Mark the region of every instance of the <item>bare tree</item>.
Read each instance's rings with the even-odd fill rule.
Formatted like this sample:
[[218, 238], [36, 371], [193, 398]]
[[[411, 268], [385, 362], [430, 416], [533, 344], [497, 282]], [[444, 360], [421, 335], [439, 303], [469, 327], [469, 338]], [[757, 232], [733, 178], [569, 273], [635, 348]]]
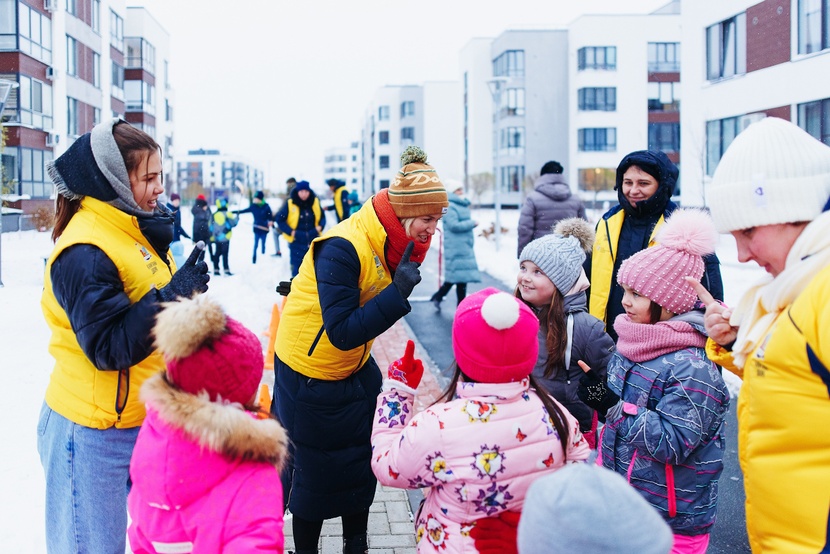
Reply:
[[475, 205], [480, 207], [481, 201], [481, 195], [486, 192], [493, 190], [494, 187], [493, 174], [488, 172], [482, 172], [470, 176], [469, 183], [470, 181], [470, 189], [475, 199]]

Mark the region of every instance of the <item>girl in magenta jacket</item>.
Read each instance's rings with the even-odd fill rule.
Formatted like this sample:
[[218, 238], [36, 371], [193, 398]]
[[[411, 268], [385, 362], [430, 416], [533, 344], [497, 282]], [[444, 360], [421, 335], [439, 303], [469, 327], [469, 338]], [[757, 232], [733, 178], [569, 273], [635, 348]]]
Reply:
[[414, 346], [410, 340], [404, 358], [393, 363], [378, 399], [372, 437], [374, 473], [382, 484], [402, 488], [424, 488], [425, 500], [415, 519], [418, 552], [478, 552], [470, 533], [479, 519], [498, 517], [507, 512], [520, 512], [529, 486], [537, 478], [561, 468], [566, 462], [584, 461], [590, 452], [574, 417], [542, 389], [538, 388], [530, 375], [537, 359], [539, 322], [528, 306], [509, 294], [488, 288], [465, 299], [457, 308], [452, 334], [453, 348], [457, 364], [455, 376], [443, 400], [413, 417], [413, 400], [423, 372], [422, 362], [413, 358]]
[[154, 330], [156, 342], [167, 363], [167, 371], [147, 380], [140, 393], [147, 406], [147, 416], [139, 433], [131, 462], [132, 487], [127, 504], [132, 521], [128, 535], [134, 554], [171, 552], [194, 553], [283, 552], [283, 504], [279, 471], [286, 452], [287, 435], [276, 419], [259, 419], [254, 401], [262, 375], [263, 359], [259, 338], [238, 322], [226, 316], [220, 306], [205, 296], [169, 303], [159, 316]]

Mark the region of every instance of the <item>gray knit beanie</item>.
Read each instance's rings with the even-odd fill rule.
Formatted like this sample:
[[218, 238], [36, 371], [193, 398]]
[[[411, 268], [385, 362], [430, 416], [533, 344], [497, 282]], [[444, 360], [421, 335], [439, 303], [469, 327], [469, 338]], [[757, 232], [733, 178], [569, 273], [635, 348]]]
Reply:
[[520, 554], [557, 554], [561, 553], [604, 554], [611, 552], [647, 554], [667, 554], [672, 550], [673, 536], [670, 528], [657, 511], [621, 476], [608, 469], [591, 464], [569, 464], [553, 473], [538, 479], [531, 485], [524, 503], [518, 530], [518, 550]]
[[519, 258], [519, 262], [530, 261], [539, 267], [561, 293], [565, 296], [574, 286], [582, 273], [582, 266], [586, 258], [586, 253], [591, 251], [594, 239], [594, 232], [588, 222], [580, 218], [570, 218], [561, 221], [555, 226], [552, 233], [534, 240], [525, 246]]

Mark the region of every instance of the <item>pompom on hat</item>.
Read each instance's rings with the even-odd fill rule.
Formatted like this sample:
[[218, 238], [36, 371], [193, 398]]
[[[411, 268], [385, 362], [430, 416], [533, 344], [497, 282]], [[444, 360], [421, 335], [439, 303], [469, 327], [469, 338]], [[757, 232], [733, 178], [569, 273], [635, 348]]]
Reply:
[[401, 162], [402, 166], [388, 190], [389, 201], [396, 216], [400, 219], [435, 214], [445, 214], [449, 205], [447, 192], [436, 172], [435, 168], [427, 163], [427, 154], [420, 148], [416, 146], [408, 146], [401, 155]]
[[264, 363], [261, 344], [257, 336], [237, 321], [227, 316], [219, 305], [208, 296], [200, 295], [192, 299], [184, 298], [176, 302], [165, 303], [164, 308], [158, 315], [154, 330], [155, 344], [164, 357], [167, 365], [167, 374], [170, 381], [185, 392], [196, 394], [205, 391], [212, 401], [222, 400], [247, 405], [254, 398], [263, 374]]
[[489, 287], [467, 297], [457, 307], [452, 330], [453, 351], [458, 365], [465, 375], [478, 382], [491, 383], [502, 383], [520, 381], [531, 373], [537, 360], [539, 321], [526, 304], [510, 294]]
[[705, 211], [696, 209], [679, 209], [674, 211], [659, 230], [656, 239], [657, 244], [633, 255], [621, 264], [617, 278], [619, 283], [628, 286], [674, 314], [682, 314], [691, 310], [697, 300], [697, 294], [684, 278], [691, 277], [699, 281], [703, 275], [705, 266], [702, 256], [713, 253], [717, 244], [718, 236], [711, 218]]
[[[667, 554], [672, 550], [673, 536], [670, 528], [660, 515], [621, 475], [596, 464], [567, 464], [558, 471], [535, 480], [528, 491], [518, 529], [518, 547], [521, 554], [544, 554], [577, 553], [589, 554], [608, 553]], [[636, 521], [636, 529], [631, 525]]]
[[582, 267], [587, 255], [592, 249], [595, 236], [594, 230], [587, 221], [581, 218], [568, 218], [559, 222], [553, 229], [553, 233], [534, 240], [527, 244], [519, 256], [519, 261], [532, 261], [548, 277], [561, 294], [567, 295], [575, 285], [583, 271]]
[[708, 203], [718, 232], [728, 232], [766, 225], [812, 221], [820, 215], [830, 196], [830, 148], [791, 122], [778, 118], [768, 117], [750, 125], [734, 139], [718, 164], [708, 189]]

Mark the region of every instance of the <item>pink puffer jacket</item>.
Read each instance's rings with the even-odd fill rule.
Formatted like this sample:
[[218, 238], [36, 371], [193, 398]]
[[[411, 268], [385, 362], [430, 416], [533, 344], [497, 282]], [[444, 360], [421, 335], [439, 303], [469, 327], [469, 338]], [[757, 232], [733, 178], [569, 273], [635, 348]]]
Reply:
[[147, 404], [147, 416], [139, 433], [131, 462], [130, 474], [133, 483], [128, 500], [128, 508], [132, 522], [128, 532], [131, 548], [135, 554], [164, 552], [225, 553], [282, 553], [284, 545], [282, 491], [278, 470], [285, 456], [287, 439], [284, 431], [276, 420], [259, 420], [236, 406], [210, 402], [206, 396], [196, 396], [176, 390], [158, 374], [147, 381], [142, 388], [142, 398]]
[[[529, 487], [534, 480], [563, 466], [565, 458], [558, 436], [540, 399], [525, 378], [522, 382], [502, 384], [458, 383], [455, 400], [430, 407], [413, 417], [413, 395], [387, 380], [378, 399], [372, 437], [374, 473], [383, 485], [404, 488], [425, 488], [425, 501], [415, 518], [418, 552], [465, 553], [477, 552], [469, 533], [478, 519], [495, 516], [504, 511], [521, 511]], [[569, 430], [567, 462], [585, 461], [590, 451], [575, 419], [563, 408]]]

